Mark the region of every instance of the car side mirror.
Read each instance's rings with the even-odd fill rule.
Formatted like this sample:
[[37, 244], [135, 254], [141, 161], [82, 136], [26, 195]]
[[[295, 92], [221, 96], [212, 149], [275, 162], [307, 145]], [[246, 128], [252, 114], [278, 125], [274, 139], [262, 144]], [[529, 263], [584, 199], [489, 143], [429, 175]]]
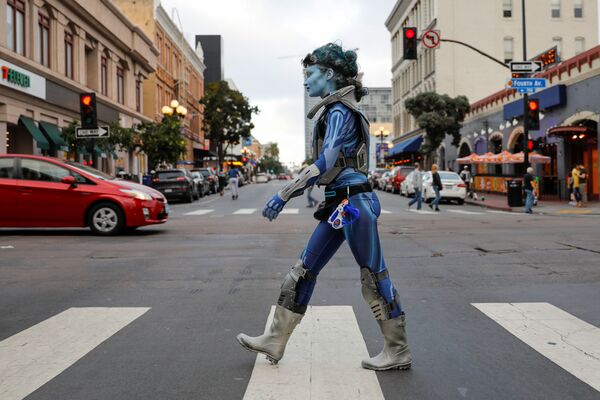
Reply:
[[73, 176], [69, 175], [61, 178], [61, 183], [67, 184], [71, 186], [71, 187], [75, 187], [77, 186], [77, 182], [75, 178]]

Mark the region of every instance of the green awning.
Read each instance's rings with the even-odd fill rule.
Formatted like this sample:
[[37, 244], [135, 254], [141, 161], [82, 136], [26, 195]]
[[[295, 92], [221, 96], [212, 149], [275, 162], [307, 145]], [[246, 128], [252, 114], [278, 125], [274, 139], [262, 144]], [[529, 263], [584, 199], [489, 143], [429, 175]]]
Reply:
[[34, 120], [30, 118], [21, 115], [19, 119], [19, 123], [23, 125], [31, 135], [36, 142], [37, 147], [41, 149], [46, 151], [50, 149], [50, 145], [48, 141], [44, 135], [36, 125]]
[[43, 132], [47, 135], [51, 142], [55, 144], [57, 148], [66, 148], [67, 146], [66, 142], [65, 142], [59, 129], [56, 125], [46, 122], [39, 122], [39, 126], [42, 132]]

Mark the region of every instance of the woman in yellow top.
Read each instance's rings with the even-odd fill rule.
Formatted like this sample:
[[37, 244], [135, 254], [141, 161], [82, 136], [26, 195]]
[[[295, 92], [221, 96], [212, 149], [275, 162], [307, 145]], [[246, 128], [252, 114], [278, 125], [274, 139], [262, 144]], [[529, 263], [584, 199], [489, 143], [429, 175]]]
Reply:
[[580, 179], [579, 170], [576, 165], [572, 170], [571, 175], [572, 175], [573, 185], [573, 191], [575, 198], [576, 203], [576, 207], [582, 207], [582, 198], [581, 193], [579, 187], [580, 183]]

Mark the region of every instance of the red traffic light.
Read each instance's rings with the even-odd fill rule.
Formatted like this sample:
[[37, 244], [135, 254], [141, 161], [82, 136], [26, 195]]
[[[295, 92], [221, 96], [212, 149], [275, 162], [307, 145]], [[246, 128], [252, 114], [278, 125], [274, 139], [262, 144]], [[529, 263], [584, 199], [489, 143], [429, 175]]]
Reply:
[[83, 105], [88, 106], [90, 105], [92, 101], [92, 97], [89, 95], [85, 95], [81, 97], [81, 101]]
[[528, 140], [527, 146], [529, 151], [532, 151], [534, 148], [534, 144], [533, 140]]
[[415, 31], [412, 29], [406, 29], [405, 32], [405, 37], [409, 39], [411, 39], [415, 37]]
[[537, 101], [528, 101], [528, 104], [529, 110], [534, 111], [538, 109], [538, 105], [539, 106]]

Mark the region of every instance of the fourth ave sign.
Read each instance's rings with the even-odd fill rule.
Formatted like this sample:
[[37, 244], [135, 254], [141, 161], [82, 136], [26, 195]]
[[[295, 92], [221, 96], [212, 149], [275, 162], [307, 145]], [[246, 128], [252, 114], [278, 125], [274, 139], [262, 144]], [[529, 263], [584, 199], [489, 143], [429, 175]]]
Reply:
[[84, 129], [80, 127], [76, 127], [76, 138], [79, 139], [103, 138], [110, 136], [109, 126], [100, 126], [102, 127], [88, 129]]

